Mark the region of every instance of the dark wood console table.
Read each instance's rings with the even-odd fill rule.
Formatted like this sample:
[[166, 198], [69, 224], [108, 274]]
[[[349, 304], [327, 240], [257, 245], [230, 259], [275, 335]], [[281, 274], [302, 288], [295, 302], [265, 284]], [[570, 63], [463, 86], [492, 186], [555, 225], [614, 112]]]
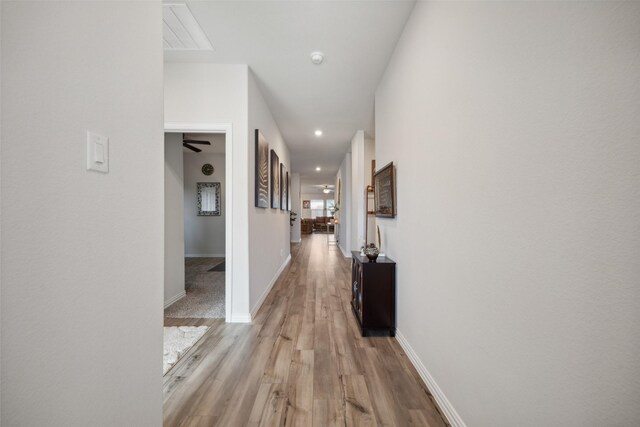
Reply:
[[360, 252], [352, 251], [352, 297], [351, 304], [363, 336], [381, 332], [385, 333], [391, 336], [395, 336], [395, 310], [396, 306], [395, 295], [395, 262], [388, 258], [378, 258], [376, 263], [370, 262], [366, 256], [361, 256]]

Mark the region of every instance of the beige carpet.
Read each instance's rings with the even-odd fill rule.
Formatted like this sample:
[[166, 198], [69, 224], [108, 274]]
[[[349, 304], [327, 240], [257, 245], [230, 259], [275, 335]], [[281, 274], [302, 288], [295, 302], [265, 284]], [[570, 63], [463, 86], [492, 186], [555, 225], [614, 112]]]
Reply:
[[165, 318], [225, 318], [225, 271], [208, 271], [223, 262], [225, 258], [185, 258], [185, 280], [186, 296], [170, 306], [165, 311]]
[[177, 327], [164, 327], [164, 338], [163, 345], [164, 349], [163, 358], [163, 375], [167, 373], [183, 355], [187, 353], [190, 348], [204, 335], [209, 328], [208, 326], [183, 326]]

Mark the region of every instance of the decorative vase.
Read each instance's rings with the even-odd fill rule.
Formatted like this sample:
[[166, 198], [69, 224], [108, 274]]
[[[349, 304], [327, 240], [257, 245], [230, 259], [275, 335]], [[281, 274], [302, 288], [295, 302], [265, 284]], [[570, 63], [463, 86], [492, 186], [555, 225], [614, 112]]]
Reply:
[[376, 262], [376, 260], [379, 254], [379, 249], [372, 243], [370, 243], [364, 250], [365, 254], [369, 260], [369, 262]]

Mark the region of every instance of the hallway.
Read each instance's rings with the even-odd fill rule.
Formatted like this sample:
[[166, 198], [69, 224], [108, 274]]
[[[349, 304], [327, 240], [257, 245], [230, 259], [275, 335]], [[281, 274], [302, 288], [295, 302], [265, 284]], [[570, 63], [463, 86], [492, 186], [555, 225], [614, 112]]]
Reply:
[[313, 235], [303, 238], [302, 244], [292, 245], [292, 261], [282, 274], [252, 324], [227, 324], [217, 319], [165, 319], [165, 325], [210, 325], [210, 330], [164, 378], [164, 426], [198, 426], [287, 425], [310, 426], [352, 425], [441, 426], [445, 425], [417, 374], [394, 338], [381, 337], [361, 338], [350, 308], [350, 263], [335, 246], [327, 246], [325, 235]]

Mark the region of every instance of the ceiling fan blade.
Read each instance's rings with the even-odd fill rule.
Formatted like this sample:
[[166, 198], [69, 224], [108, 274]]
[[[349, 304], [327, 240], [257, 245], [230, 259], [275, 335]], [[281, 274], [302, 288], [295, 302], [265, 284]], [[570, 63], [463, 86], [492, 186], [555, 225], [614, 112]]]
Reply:
[[210, 145], [212, 144], [208, 141], [192, 140], [183, 140], [183, 143], [194, 144], [206, 145]]
[[185, 147], [197, 153], [201, 152], [202, 150], [196, 147], [194, 147], [185, 142], [183, 142], [183, 147]]

